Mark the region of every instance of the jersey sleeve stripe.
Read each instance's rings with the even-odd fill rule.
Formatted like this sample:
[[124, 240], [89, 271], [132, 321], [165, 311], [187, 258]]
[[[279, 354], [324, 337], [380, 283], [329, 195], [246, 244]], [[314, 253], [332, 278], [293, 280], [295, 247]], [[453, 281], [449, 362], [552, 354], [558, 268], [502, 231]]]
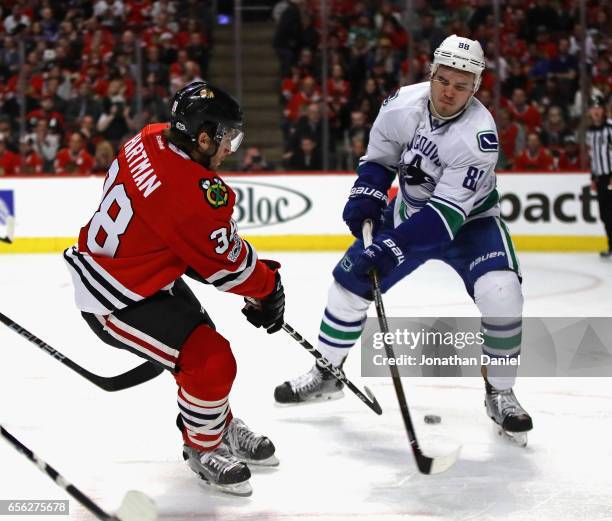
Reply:
[[464, 210], [458, 205], [437, 195], [431, 196], [431, 200], [448, 206], [459, 212], [462, 216], [463, 214], [464, 219], [468, 217], [467, 216]]
[[222, 291], [227, 291], [232, 288], [241, 284], [249, 278], [255, 269], [257, 262], [257, 255], [248, 242], [245, 241], [248, 251], [248, 255], [244, 264], [244, 268], [222, 278], [213, 283], [216, 288]]
[[73, 271], [81, 282], [84, 289], [89, 292], [94, 299], [109, 313], [117, 307], [112, 303], [99, 291], [93, 286], [85, 276], [81, 268], [76, 264], [75, 260], [68, 255], [68, 249], [64, 253], [64, 258], [68, 265]]
[[225, 269], [222, 269], [205, 278], [206, 282], [210, 284], [214, 284], [224, 278], [241, 272], [247, 265], [249, 259], [249, 255], [252, 251], [252, 249], [247, 241], [242, 239], [244, 244], [247, 246], [248, 253], [247, 254], [237, 269], [233, 271]]
[[215, 286], [221, 291], [227, 291], [241, 284], [247, 280], [251, 276], [254, 271], [256, 266], [256, 262], [253, 262], [250, 266], [245, 269], [239, 276], [232, 280], [220, 286]]
[[435, 210], [438, 215], [440, 216], [449, 232], [450, 237], [453, 238], [465, 220], [462, 214], [456, 211], [452, 208], [435, 201], [430, 201], [427, 205]]
[[88, 279], [97, 283], [107, 293], [114, 299], [121, 303], [115, 308], [120, 309], [133, 303], [136, 301], [122, 294], [120, 291], [115, 288], [100, 274], [93, 268], [91, 264], [87, 262], [86, 257], [75, 249], [74, 249], [68, 254], [74, 257], [76, 262], [84, 269], [84, 272]]

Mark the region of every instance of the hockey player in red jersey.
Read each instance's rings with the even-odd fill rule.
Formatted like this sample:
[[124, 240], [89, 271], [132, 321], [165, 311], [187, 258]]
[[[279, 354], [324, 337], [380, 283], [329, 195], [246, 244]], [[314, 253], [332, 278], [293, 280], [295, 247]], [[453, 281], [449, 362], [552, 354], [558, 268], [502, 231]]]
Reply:
[[190, 468], [206, 483], [230, 493], [245, 495], [251, 494], [249, 464], [277, 465], [274, 445], [267, 437], [255, 434], [231, 412], [228, 397], [236, 372], [236, 364], [228, 341], [217, 331], [208, 315], [181, 277], [185, 274], [217, 288], [249, 298], [243, 312], [252, 324], [273, 333], [283, 327], [284, 292], [276, 262], [259, 260], [253, 247], [238, 235], [232, 216], [235, 194], [215, 171], [227, 155], [236, 151], [242, 139], [242, 112], [237, 102], [220, 89], [206, 82], [194, 82], [177, 92], [172, 102], [170, 124], [150, 124], [125, 143], [106, 175], [100, 205], [87, 225], [81, 229], [77, 245], [64, 251], [64, 257], [74, 282], [76, 303], [90, 327], [107, 344], [128, 350], [162, 366], [172, 372], [178, 386], [179, 425], [184, 441], [183, 455]]

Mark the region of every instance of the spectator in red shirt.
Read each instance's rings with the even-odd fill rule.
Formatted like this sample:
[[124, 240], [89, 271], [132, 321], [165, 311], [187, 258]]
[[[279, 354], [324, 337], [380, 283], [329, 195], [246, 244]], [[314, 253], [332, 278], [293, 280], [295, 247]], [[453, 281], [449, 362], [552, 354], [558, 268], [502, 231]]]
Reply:
[[545, 172], [553, 170], [554, 166], [553, 157], [541, 144], [538, 134], [534, 132], [530, 132], [527, 137], [527, 145], [525, 150], [516, 158], [515, 165], [516, 170], [525, 172], [532, 171]]
[[150, 0], [129, 0], [126, 2], [127, 22], [130, 27], [139, 28], [144, 24], [150, 13]]
[[0, 177], [5, 176], [9, 176], [16, 175], [19, 164], [19, 156], [13, 152], [9, 150], [6, 146], [4, 135], [0, 135]]
[[284, 112], [286, 118], [291, 122], [297, 121], [302, 114], [302, 109], [311, 103], [315, 103], [321, 100], [320, 92], [315, 80], [313, 77], [308, 76], [302, 79], [300, 89], [290, 100], [287, 105]]
[[534, 132], [540, 128], [542, 122], [542, 118], [540, 112], [535, 106], [527, 104], [527, 99], [525, 91], [522, 89], [515, 89], [512, 94], [512, 99], [508, 106], [512, 116], [515, 121], [524, 125], [524, 126], [528, 132]]
[[59, 113], [55, 109], [52, 95], [46, 95], [41, 100], [39, 109], [34, 110], [27, 114], [26, 118], [31, 129], [35, 128], [39, 120], [43, 119], [47, 121], [49, 128], [59, 131], [64, 127], [64, 117]]
[[327, 83], [329, 96], [328, 103], [330, 111], [330, 115], [333, 120], [334, 127], [340, 127], [342, 120], [346, 119], [347, 113], [346, 109], [350, 95], [350, 84], [345, 78], [344, 71], [341, 65], [337, 64], [332, 66], [332, 74]]
[[287, 76], [282, 79], [281, 87], [281, 91], [282, 97], [285, 103], [288, 103], [291, 99], [299, 90], [299, 86], [301, 78], [301, 69], [296, 65], [291, 66], [291, 75]]
[[43, 161], [41, 157], [34, 149], [34, 142], [32, 136], [25, 136], [20, 143], [20, 160], [17, 166], [16, 173], [20, 175], [35, 174], [42, 174], [43, 170]]
[[94, 164], [94, 160], [90, 154], [85, 149], [83, 136], [78, 132], [73, 132], [70, 138], [68, 147], [60, 150], [56, 156], [55, 165], [55, 171], [60, 174], [62, 173], [85, 174], [90, 173]]
[[508, 109], [501, 107], [499, 113], [499, 117], [496, 118], [497, 127], [500, 145], [503, 156], [498, 164], [500, 169], [513, 169], [515, 157], [519, 155], [523, 150], [525, 146], [525, 134], [524, 130], [520, 125], [513, 121]]
[[559, 171], [571, 171], [575, 172], [581, 170], [580, 166], [580, 150], [575, 134], [569, 134], [564, 137], [564, 145], [559, 160]]

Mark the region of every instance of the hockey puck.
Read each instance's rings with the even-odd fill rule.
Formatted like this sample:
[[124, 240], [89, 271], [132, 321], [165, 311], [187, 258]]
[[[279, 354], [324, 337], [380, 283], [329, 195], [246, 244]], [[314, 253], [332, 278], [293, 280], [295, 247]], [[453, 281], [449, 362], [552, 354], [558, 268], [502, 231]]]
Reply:
[[441, 417], [437, 415], [425, 415], [424, 418], [424, 422], [428, 424], [437, 424], [441, 422]]

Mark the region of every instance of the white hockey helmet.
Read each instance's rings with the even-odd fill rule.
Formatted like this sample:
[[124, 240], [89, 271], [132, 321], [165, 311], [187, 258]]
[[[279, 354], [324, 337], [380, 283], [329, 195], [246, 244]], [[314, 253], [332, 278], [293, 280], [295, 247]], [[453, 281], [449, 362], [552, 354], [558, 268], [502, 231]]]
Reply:
[[481, 46], [478, 41], [455, 35], [451, 35], [444, 40], [434, 52], [434, 59], [431, 68], [431, 77], [435, 74], [439, 65], [444, 65], [453, 68], [473, 73], [475, 77], [473, 93], [477, 91], [481, 82], [482, 73], [485, 67], [485, 63], [484, 54]]

